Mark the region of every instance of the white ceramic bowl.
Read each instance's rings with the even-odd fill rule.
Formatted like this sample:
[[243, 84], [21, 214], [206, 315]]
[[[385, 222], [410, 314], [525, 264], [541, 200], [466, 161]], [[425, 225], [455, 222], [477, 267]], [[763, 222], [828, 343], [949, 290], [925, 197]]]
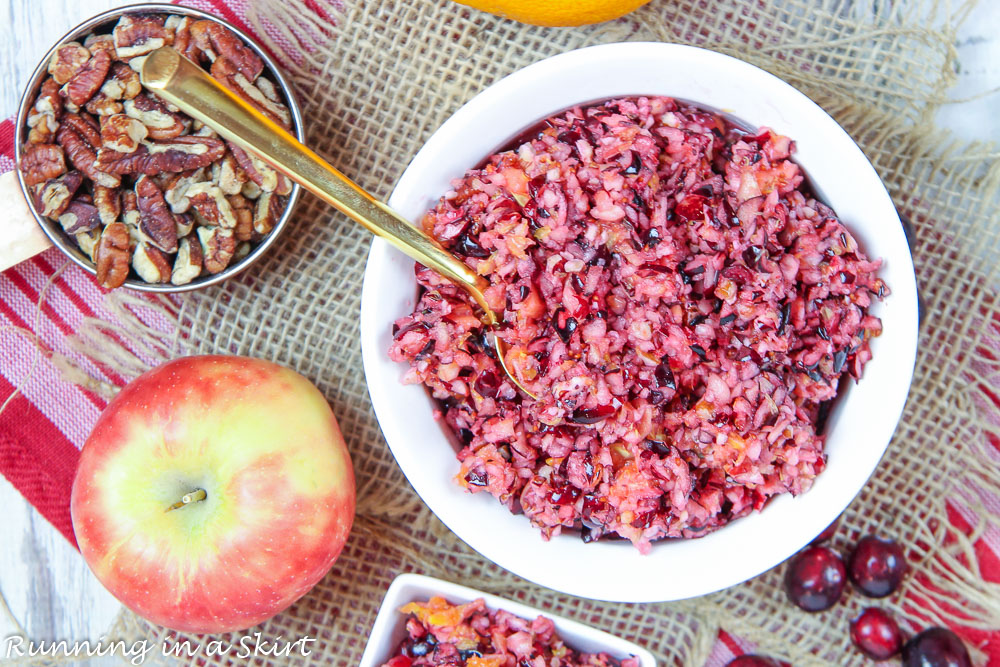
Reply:
[[418, 220], [449, 187], [448, 183], [536, 122], [573, 105], [615, 96], [653, 94], [672, 96], [731, 113], [752, 126], [769, 126], [797, 141], [796, 161], [806, 170], [818, 195], [836, 210], [870, 256], [885, 259], [881, 275], [893, 293], [871, 310], [883, 320], [884, 333], [870, 344], [874, 357], [865, 369], [862, 382], [850, 386], [830, 416], [827, 428], [828, 465], [807, 494], [777, 497], [762, 510], [701, 539], [660, 542], [645, 557], [628, 543], [600, 542], [584, 544], [577, 535], [561, 535], [546, 543], [523, 516], [513, 516], [488, 494], [468, 495], [452, 480], [458, 469], [454, 445], [443, 424], [434, 420], [432, 402], [422, 386], [404, 386], [398, 381], [406, 368], [388, 359], [392, 321], [412, 311], [417, 296], [412, 261], [377, 239], [372, 245], [363, 286], [361, 325], [364, 364], [371, 398], [384, 435], [404, 474], [433, 512], [466, 543], [495, 563], [534, 582], [567, 593], [596, 599], [639, 602], [676, 600], [705, 594], [739, 583], [782, 562], [815, 537], [844, 510], [873, 473], [897, 425], [911, 382], [917, 342], [917, 294], [911, 257], [895, 208], [871, 164], [842, 128], [815, 103], [778, 78], [739, 60], [699, 48], [658, 43], [623, 43], [588, 48], [552, 57], [512, 74], [479, 94], [451, 117], [428, 141], [402, 176], [388, 204], [412, 220]]
[[656, 667], [655, 659], [649, 651], [623, 639], [574, 621], [556, 616], [544, 611], [470, 588], [431, 577], [414, 574], [402, 574], [397, 577], [388, 589], [374, 623], [359, 667], [377, 667], [387, 661], [399, 644], [407, 635], [405, 627], [407, 616], [397, 611], [403, 606], [411, 602], [426, 602], [431, 596], [439, 596], [454, 604], [463, 604], [483, 597], [489, 609], [506, 611], [529, 620], [543, 615], [554, 622], [558, 634], [568, 646], [576, 650], [592, 653], [606, 652], [613, 657], [621, 659], [633, 656], [638, 658], [640, 667]]

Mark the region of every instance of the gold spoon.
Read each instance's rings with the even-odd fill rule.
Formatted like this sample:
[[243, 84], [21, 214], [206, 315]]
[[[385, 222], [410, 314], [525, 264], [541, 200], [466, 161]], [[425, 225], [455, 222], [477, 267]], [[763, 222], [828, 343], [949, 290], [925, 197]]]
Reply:
[[483, 293], [490, 283], [382, 202], [376, 199], [300, 142], [289, 132], [259, 112], [208, 75], [202, 68], [170, 47], [162, 47], [152, 52], [141, 66], [141, 81], [144, 86], [243, 149], [252, 152], [314, 194], [421, 264], [432, 269], [464, 289], [481, 308], [483, 321], [493, 333], [493, 342], [500, 365], [513, 383], [526, 394], [534, 398], [507, 366], [505, 359], [506, 346], [495, 331], [499, 320], [488, 304]]

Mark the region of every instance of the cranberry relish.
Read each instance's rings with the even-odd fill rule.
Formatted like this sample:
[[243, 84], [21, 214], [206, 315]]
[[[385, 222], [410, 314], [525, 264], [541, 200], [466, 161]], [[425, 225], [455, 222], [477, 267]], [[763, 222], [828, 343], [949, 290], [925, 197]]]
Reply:
[[441, 597], [432, 597], [427, 603], [413, 602], [400, 609], [403, 614], [413, 614], [406, 624], [407, 635], [391, 658], [381, 667], [417, 667], [442, 665], [472, 667], [601, 667], [639, 667], [639, 661], [632, 657], [619, 660], [604, 653], [591, 654], [579, 652], [564, 644], [551, 620], [542, 616], [529, 621], [504, 610], [489, 610], [481, 598], [465, 604], [452, 605]]
[[490, 492], [513, 512], [523, 512], [548, 538], [566, 528], [581, 529], [584, 541], [616, 536], [629, 539], [643, 552], [657, 539], [702, 536], [764, 505], [773, 495], [805, 492], [824, 467], [822, 421], [844, 375], [859, 378], [870, 354], [868, 339], [881, 333], [881, 321], [866, 311], [889, 290], [876, 275], [881, 261], [869, 261], [835, 213], [808, 193], [800, 168], [790, 159], [794, 142], [767, 129], [749, 135], [716, 114], [668, 98], [636, 97], [573, 110], [547, 120], [534, 137], [465, 174], [424, 218], [424, 228], [492, 283], [485, 296], [506, 321], [498, 333], [509, 345], [506, 361], [537, 400], [520, 395], [498, 365], [478, 317], [463, 292], [420, 265], [415, 274], [423, 290], [414, 313], [397, 320], [389, 357], [410, 364], [403, 382], [425, 384], [442, 405], [441, 415], [463, 440], [457, 481], [471, 492]]

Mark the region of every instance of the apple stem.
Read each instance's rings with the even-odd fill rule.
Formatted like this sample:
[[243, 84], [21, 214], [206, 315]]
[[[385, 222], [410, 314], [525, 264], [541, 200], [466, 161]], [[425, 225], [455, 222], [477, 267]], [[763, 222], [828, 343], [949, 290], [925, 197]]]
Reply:
[[169, 506], [166, 511], [169, 511], [180, 508], [184, 506], [195, 502], [204, 500], [207, 496], [206, 490], [201, 489], [197, 489], [183, 496], [182, 496], [180, 501]]

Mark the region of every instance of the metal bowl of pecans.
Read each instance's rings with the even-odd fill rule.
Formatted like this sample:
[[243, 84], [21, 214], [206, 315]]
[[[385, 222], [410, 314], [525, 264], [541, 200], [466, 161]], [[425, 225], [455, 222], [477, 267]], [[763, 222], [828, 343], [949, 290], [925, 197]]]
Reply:
[[144, 55], [167, 43], [201, 65], [237, 95], [303, 140], [301, 112], [288, 84], [267, 54], [247, 35], [221, 19], [201, 11], [169, 4], [143, 3], [99, 14], [66, 34], [42, 59], [21, 99], [17, 120], [19, 133], [15, 148], [20, 186], [35, 218], [53, 244], [107, 288], [126, 286], [139, 291], [180, 292], [216, 284], [246, 269], [264, 254], [285, 227], [301, 188], [266, 164], [141, 88], [138, 72]]

